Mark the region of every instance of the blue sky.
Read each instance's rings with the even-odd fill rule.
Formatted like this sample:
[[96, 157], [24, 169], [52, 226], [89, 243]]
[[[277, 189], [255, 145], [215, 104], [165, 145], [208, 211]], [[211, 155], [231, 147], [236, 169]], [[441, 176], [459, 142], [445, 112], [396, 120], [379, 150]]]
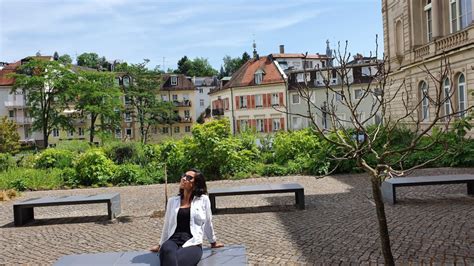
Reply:
[[253, 39], [256, 41], [258, 54], [265, 55], [278, 52], [279, 45], [284, 44], [286, 53], [325, 53], [326, 39], [330, 41], [332, 48], [336, 48], [338, 40], [343, 43], [348, 39], [350, 52], [368, 55], [370, 51], [375, 51], [375, 35], [379, 34], [379, 56], [383, 53], [383, 37], [381, 7], [381, 0], [289, 0], [283, 1], [271, 0], [127, 0], [0, 0], [0, 61], [12, 62], [40, 51], [41, 55], [52, 55], [56, 50], [60, 54], [68, 54], [74, 57], [84, 52], [95, 52], [110, 59], [120, 59], [132, 63], [139, 63], [145, 58], [150, 59], [150, 68], [159, 65], [166, 68], [176, 68], [176, 62], [186, 54], [189, 58], [206, 57], [215, 69], [219, 68], [225, 55], [240, 56], [245, 50], [251, 55]]

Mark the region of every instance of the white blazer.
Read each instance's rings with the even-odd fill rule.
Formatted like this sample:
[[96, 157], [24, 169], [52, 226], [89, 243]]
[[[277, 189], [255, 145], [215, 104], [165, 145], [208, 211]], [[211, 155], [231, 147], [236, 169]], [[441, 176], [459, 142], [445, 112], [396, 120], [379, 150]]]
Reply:
[[[193, 237], [183, 244], [183, 247], [192, 246], [202, 244], [203, 240], [203, 235], [205, 234], [209, 242], [212, 243], [217, 242], [212, 223], [212, 215], [209, 198], [206, 194], [192, 199], [190, 210], [190, 230]], [[160, 242], [160, 246], [173, 235], [177, 226], [177, 216], [181, 203], [180, 196], [177, 196], [169, 198], [165, 215], [165, 220]]]

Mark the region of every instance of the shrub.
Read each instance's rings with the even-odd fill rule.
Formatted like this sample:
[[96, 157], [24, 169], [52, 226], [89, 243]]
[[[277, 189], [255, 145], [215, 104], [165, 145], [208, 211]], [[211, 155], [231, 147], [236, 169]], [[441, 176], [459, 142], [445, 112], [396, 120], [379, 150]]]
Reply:
[[141, 180], [144, 173], [141, 167], [137, 165], [131, 164], [123, 164], [118, 166], [114, 174], [111, 179], [112, 184], [116, 185], [120, 185], [137, 184], [138, 180]]
[[70, 187], [74, 188], [78, 186], [80, 183], [77, 177], [77, 174], [75, 168], [69, 167], [62, 169], [62, 171], [60, 175], [63, 181], [64, 185]]
[[48, 148], [39, 154], [36, 160], [35, 167], [43, 169], [50, 168], [59, 168], [61, 169], [67, 167], [71, 167], [72, 165], [74, 155], [71, 151], [65, 150], [61, 150], [54, 148]]
[[37, 169], [19, 168], [16, 168], [0, 173], [0, 189], [14, 189], [19, 191], [28, 190], [55, 189], [62, 187], [63, 181], [61, 176], [62, 170], [58, 169]]
[[270, 165], [265, 165], [259, 170], [262, 172], [258, 173], [256, 173], [262, 176], [283, 176], [288, 174], [286, 173], [288, 173], [286, 168], [277, 164], [268, 164]]
[[18, 167], [29, 168], [34, 168], [36, 163], [37, 156], [33, 154], [24, 154], [20, 156], [19, 156], [17, 160], [17, 165]]
[[103, 148], [108, 158], [117, 164], [126, 164], [128, 163], [139, 164], [143, 166], [151, 161], [146, 157], [144, 145], [138, 142], [111, 142], [106, 144]]
[[61, 141], [56, 145], [56, 149], [61, 150], [66, 150], [75, 153], [83, 153], [92, 147], [90, 146], [89, 142], [88, 142], [81, 140], [68, 140], [66, 141]]
[[105, 185], [110, 179], [113, 175], [115, 167], [114, 163], [109, 159], [105, 155], [101, 150], [97, 149], [90, 149], [81, 155], [78, 159], [76, 166], [77, 179], [78, 179], [80, 185], [84, 185], [88, 186], [93, 185]]
[[6, 153], [0, 153], [0, 171], [5, 171], [12, 168], [16, 167], [16, 163], [14, 158], [10, 154]]

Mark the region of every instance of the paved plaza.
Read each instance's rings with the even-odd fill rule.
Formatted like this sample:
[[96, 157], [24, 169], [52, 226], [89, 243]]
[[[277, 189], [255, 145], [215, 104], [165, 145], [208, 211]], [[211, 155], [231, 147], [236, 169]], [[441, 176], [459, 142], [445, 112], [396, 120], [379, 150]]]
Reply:
[[[369, 180], [365, 175], [338, 175], [318, 179], [307, 176], [260, 178], [232, 181], [208, 181], [209, 188], [272, 183], [298, 182], [305, 187], [306, 210], [302, 211], [294, 209], [294, 194], [274, 194], [222, 197], [217, 197], [217, 207], [223, 210], [212, 218], [218, 239], [225, 244], [238, 244], [246, 246], [249, 264], [321, 265], [378, 264], [383, 263], [378, 236], [378, 228]], [[23, 227], [13, 227], [13, 202], [0, 202], [0, 264], [51, 264], [60, 257], [69, 254], [140, 250], [146, 249], [159, 241], [163, 220], [158, 211], [164, 208], [164, 185], [26, 192], [17, 200], [44, 196], [83, 195], [120, 192], [122, 202], [122, 213], [119, 218], [111, 221], [107, 220], [106, 204], [46, 207], [34, 209], [37, 221]], [[399, 204], [392, 206], [386, 205], [386, 209], [394, 256], [397, 264], [474, 265], [474, 198], [466, 195], [466, 185], [452, 185], [399, 188]], [[474, 174], [474, 169], [443, 169], [420, 170], [417, 175], [463, 173]], [[178, 184], [171, 184], [169, 188], [170, 194], [177, 194]]]

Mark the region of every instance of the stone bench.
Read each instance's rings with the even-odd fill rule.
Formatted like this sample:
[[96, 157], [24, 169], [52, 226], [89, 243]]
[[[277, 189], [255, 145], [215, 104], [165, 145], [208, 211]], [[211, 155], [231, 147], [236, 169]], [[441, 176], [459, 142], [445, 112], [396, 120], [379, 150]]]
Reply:
[[34, 220], [34, 208], [37, 207], [53, 206], [66, 205], [89, 204], [102, 203], [107, 203], [108, 217], [110, 220], [116, 217], [121, 213], [120, 197], [120, 193], [114, 193], [112, 194], [82, 195], [74, 196], [52, 197], [33, 198], [18, 202], [13, 204], [14, 216], [14, 222], [15, 226], [23, 225]]
[[289, 183], [285, 184], [270, 184], [249, 186], [245, 186], [225, 188], [221, 188], [211, 189], [209, 192], [209, 196], [211, 204], [211, 210], [214, 214], [217, 210], [216, 205], [216, 197], [219, 196], [247, 195], [252, 194], [259, 194], [282, 193], [295, 193], [295, 197], [296, 205], [299, 209], [305, 209], [304, 188], [300, 184], [294, 183]]
[[[158, 253], [153, 253], [149, 251], [132, 251], [128, 252], [119, 252], [103, 253], [89, 254], [69, 255], [61, 257], [53, 266], [80, 265], [96, 266], [111, 265], [142, 265], [159, 266], [160, 264], [158, 256]], [[242, 266], [247, 265], [247, 260], [245, 247], [241, 246], [226, 246], [226, 247], [214, 249], [208, 248], [203, 248], [203, 254], [198, 266], [225, 265]]]
[[464, 183], [467, 184], [467, 195], [474, 195], [474, 175], [441, 175], [439, 176], [424, 176], [404, 178], [394, 178], [388, 179], [383, 182], [381, 187], [383, 199], [390, 204], [396, 204], [396, 187], [415, 186], [435, 185], [456, 184], [460, 184]]

